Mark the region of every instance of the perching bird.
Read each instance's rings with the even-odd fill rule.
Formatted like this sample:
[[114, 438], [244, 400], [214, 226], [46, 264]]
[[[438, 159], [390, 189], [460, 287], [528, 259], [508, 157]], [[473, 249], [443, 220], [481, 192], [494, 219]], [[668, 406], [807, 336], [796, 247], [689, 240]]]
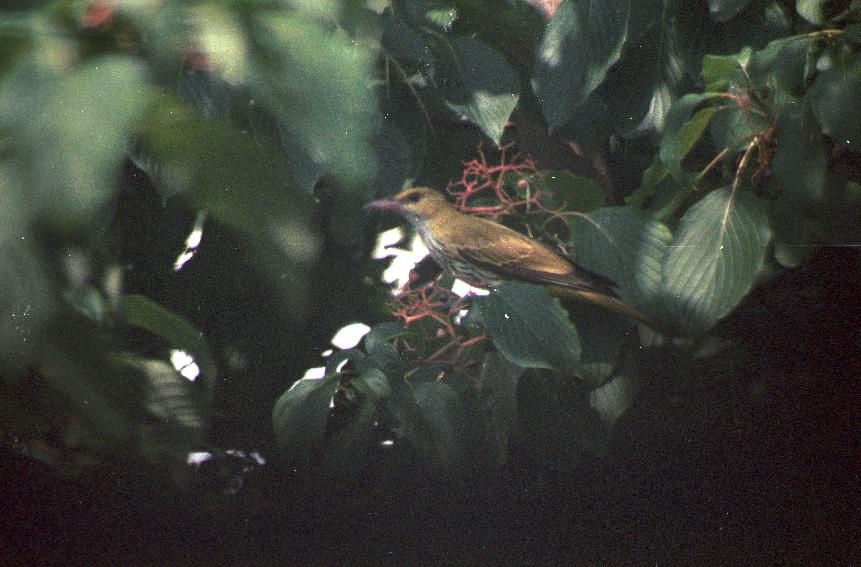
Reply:
[[652, 325], [647, 317], [615, 296], [612, 281], [580, 267], [542, 243], [516, 231], [492, 221], [467, 215], [454, 208], [442, 194], [428, 188], [419, 187], [404, 190], [391, 199], [375, 201], [366, 206], [371, 209], [395, 213], [408, 220], [422, 239], [430, 254], [443, 270], [455, 277], [470, 282], [482, 282], [492, 286], [508, 279], [547, 285], [551, 294], [569, 296], [599, 305], [618, 314]]

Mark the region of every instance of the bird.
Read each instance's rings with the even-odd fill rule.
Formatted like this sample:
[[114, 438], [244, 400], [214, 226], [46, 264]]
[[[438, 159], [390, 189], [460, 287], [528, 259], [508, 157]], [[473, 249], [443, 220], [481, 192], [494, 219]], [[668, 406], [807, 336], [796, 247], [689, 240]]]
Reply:
[[600, 306], [610, 311], [654, 327], [653, 322], [640, 311], [621, 300], [614, 291], [616, 285], [612, 280], [586, 269], [539, 241], [498, 223], [463, 213], [450, 204], [442, 193], [426, 187], [415, 187], [402, 191], [391, 198], [373, 201], [366, 205], [366, 209], [396, 214], [407, 220], [418, 234], [435, 262], [446, 272], [456, 278], [471, 283], [478, 283], [477, 287], [497, 286], [505, 281], [514, 280], [547, 286], [551, 295], [570, 297]]

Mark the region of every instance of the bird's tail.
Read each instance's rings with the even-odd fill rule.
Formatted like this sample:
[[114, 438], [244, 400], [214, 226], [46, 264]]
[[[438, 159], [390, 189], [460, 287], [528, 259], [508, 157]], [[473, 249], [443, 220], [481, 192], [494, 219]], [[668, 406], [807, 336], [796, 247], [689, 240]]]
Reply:
[[627, 304], [620, 299], [600, 292], [550, 285], [548, 288], [549, 293], [556, 297], [564, 297], [587, 302], [604, 308], [612, 312], [637, 321], [657, 330], [658, 326], [653, 320], [635, 308]]

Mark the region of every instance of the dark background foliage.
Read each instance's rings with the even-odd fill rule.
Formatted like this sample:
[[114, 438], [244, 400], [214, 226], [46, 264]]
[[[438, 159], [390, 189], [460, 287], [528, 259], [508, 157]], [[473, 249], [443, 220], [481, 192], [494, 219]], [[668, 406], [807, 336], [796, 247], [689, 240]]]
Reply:
[[[689, 0], [580, 2], [465, 1], [305, 2], [79, 0], [4, 4], [0, 11], [0, 472], [3, 502], [3, 565], [257, 565], [358, 563], [837, 564], [858, 563], [857, 378], [860, 365], [861, 126], [856, 100], [861, 83], [861, 6], [856, 0]], [[398, 304], [380, 277], [386, 263], [369, 259], [379, 230], [395, 224], [362, 211], [364, 203], [418, 183], [452, 191], [470, 211], [503, 204], [502, 221], [567, 249], [586, 267], [615, 280], [623, 298], [653, 319], [660, 334], [580, 304], [552, 299], [540, 288], [512, 282], [460, 304], [426, 263]], [[355, 349], [330, 349], [332, 335], [357, 320], [372, 327]], [[188, 353], [200, 372], [194, 381], [182, 377], [176, 351]], [[486, 173], [494, 187], [482, 191], [463, 171]], [[324, 378], [300, 377], [324, 365]], [[433, 289], [438, 306], [420, 302]]]

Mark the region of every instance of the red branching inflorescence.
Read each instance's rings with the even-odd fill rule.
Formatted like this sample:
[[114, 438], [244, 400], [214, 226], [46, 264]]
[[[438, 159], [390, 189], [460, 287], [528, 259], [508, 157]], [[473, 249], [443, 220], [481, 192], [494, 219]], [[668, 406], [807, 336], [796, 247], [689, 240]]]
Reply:
[[[432, 324], [421, 327], [422, 340], [428, 342], [444, 339], [443, 345], [435, 352], [423, 360], [424, 364], [449, 366], [472, 379], [462, 359], [465, 349], [487, 339], [485, 333], [469, 338], [463, 328], [456, 322], [462, 311], [469, 307], [469, 297], [458, 297], [453, 295], [451, 291], [439, 286], [436, 280], [417, 287], [413, 287], [414, 279], [411, 274], [410, 281], [395, 298], [398, 307], [391, 313], [403, 322], [405, 327], [410, 327], [423, 320]], [[416, 350], [407, 340], [400, 338], [395, 341], [407, 351]]]
[[[461, 179], [448, 185], [446, 190], [454, 199], [454, 206], [463, 213], [474, 214], [495, 220], [502, 217], [527, 214], [535, 212], [557, 216], [559, 212], [546, 208], [543, 203], [544, 192], [533, 187], [530, 178], [541, 177], [536, 161], [530, 158], [524, 159], [518, 154], [509, 155], [510, 145], [501, 146], [499, 165], [489, 164], [480, 144], [477, 150], [479, 157], [465, 163]], [[488, 206], [474, 205], [470, 202], [477, 197], [491, 199], [499, 203]], [[511, 173], [518, 175], [517, 190], [514, 195], [506, 189], [506, 184], [511, 182]]]

